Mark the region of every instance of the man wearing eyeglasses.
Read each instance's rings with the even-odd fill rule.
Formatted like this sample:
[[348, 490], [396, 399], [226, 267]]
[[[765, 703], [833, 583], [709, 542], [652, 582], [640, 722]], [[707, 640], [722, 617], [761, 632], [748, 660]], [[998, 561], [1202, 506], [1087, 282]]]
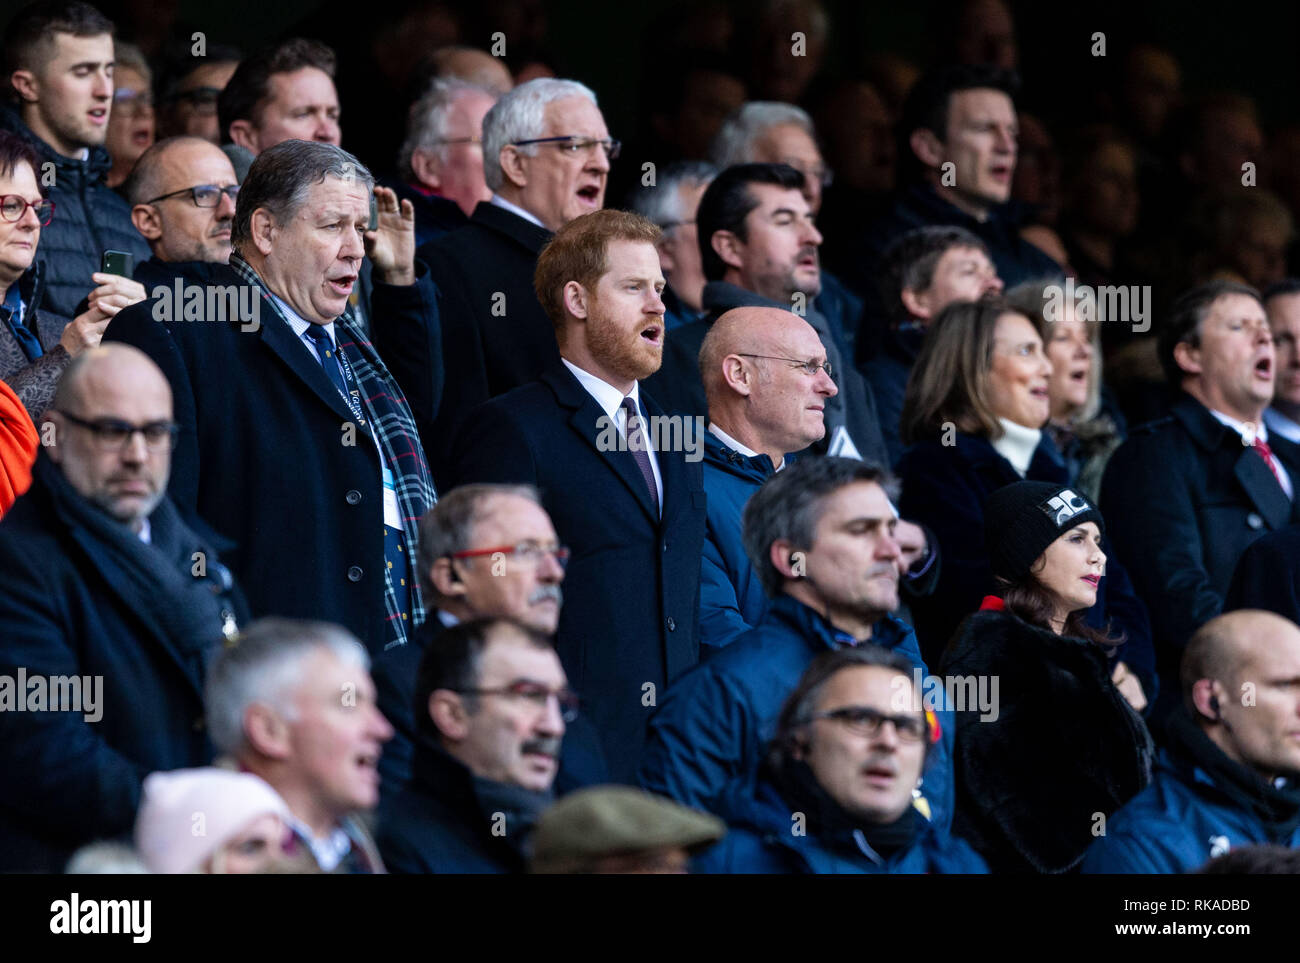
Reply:
[[409, 109], [407, 137], [399, 153], [398, 167], [403, 175], [389, 183], [400, 198], [409, 199], [415, 207], [417, 245], [421, 246], [467, 223], [478, 203], [490, 200], [492, 192], [486, 185], [483, 172], [482, 119], [497, 100], [496, 93], [478, 85], [453, 77], [434, 79], [427, 93]]
[[[482, 149], [485, 181], [493, 196], [475, 207], [469, 224], [420, 248], [417, 255], [426, 263], [439, 290], [444, 329], [442, 345], [445, 370], [457, 372], [442, 394], [439, 412], [415, 410], [436, 480], [444, 485], [449, 476], [450, 442], [463, 418], [475, 405], [533, 380], [560, 359], [555, 336], [532, 285], [538, 254], [554, 232], [576, 217], [603, 208], [609, 167], [619, 152], [619, 142], [611, 139], [592, 90], [574, 81], [543, 78], [525, 83], [502, 96], [482, 120]], [[387, 358], [403, 386], [428, 378], [429, 359], [413, 353]]]
[[[924, 675], [928, 674], [913, 630], [893, 614], [899, 607], [900, 557], [894, 481], [879, 468], [851, 458], [805, 457], [775, 474], [747, 501], [742, 517], [745, 552], [772, 604], [761, 621], [672, 684], [650, 721], [639, 776], [643, 788], [716, 813], [730, 784], [754, 777], [792, 683], [820, 653], [870, 643], [897, 652]], [[951, 712], [938, 713], [946, 735], [927, 760], [923, 807], [938, 825], [951, 825], [953, 800]]]
[[31, 4], [18, 13], [4, 30], [4, 97], [13, 105], [0, 107], [0, 127], [27, 139], [40, 155], [42, 180], [58, 213], [45, 230], [41, 252], [45, 267], [45, 306], [62, 317], [74, 317], [106, 250], [127, 251], [138, 261], [148, 257], [147, 245], [131, 223], [128, 205], [104, 181], [113, 163], [105, 146], [114, 89], [113, 23], [88, 4], [68, 0], [51, 4]]
[[0, 678], [43, 680], [53, 700], [59, 678], [76, 683], [72, 702], [27, 707], [50, 711], [0, 711], [0, 870], [59, 871], [67, 854], [81, 844], [131, 831], [144, 776], [151, 771], [206, 765], [213, 755], [203, 722], [204, 660], [224, 637], [232, 636], [246, 613], [229, 574], [213, 549], [215, 542], [185, 521], [165, 494], [175, 433], [170, 386], [158, 368], [136, 348], [107, 344], [84, 352], [70, 364], [40, 429], [47, 439], [35, 466], [32, 486], [0, 524]]
[[385, 864], [392, 873], [522, 873], [526, 860], [525, 843], [537, 819], [550, 803], [567, 724], [577, 716], [577, 697], [570, 689], [560, 660], [546, 636], [516, 622], [503, 619], [480, 619], [451, 626], [425, 653], [419, 668], [415, 703], [420, 712], [411, 784], [380, 810], [376, 836]]
[[239, 51], [233, 47], [209, 42], [203, 57], [191, 57], [188, 50], [175, 62], [167, 64], [159, 110], [159, 132], [162, 137], [185, 136], [199, 137], [219, 146], [221, 142], [217, 105], [219, 95], [239, 64]]
[[[132, 206], [132, 221], [151, 246], [153, 257], [137, 266], [133, 275], [151, 292], [157, 284], [170, 285], [177, 274], [188, 273], [184, 265], [194, 262], [227, 264], [232, 248], [230, 241], [238, 186], [231, 163], [221, 150], [205, 140], [192, 137], [173, 137], [155, 143], [139, 159], [124, 187]], [[206, 283], [201, 267], [195, 269], [197, 283]]]
[[[379, 764], [385, 798], [408, 780], [416, 729], [412, 706], [416, 675], [422, 654], [438, 642], [447, 629], [461, 622], [482, 618], [509, 618], [545, 636], [554, 635], [559, 621], [568, 548], [561, 544], [536, 489], [527, 485], [476, 484], [451, 489], [421, 520], [418, 557], [423, 560], [419, 574], [430, 609], [411, 645], [391, 649], [376, 656], [373, 671], [380, 706], [396, 731]], [[594, 739], [584, 730], [572, 753], [566, 749], [565, 770], [569, 782], [587, 784], [603, 780], [605, 762]]]
[[[773, 740], [756, 785], [737, 785], [727, 794], [718, 811], [730, 825], [726, 837], [696, 862], [697, 873], [984, 874], [989, 870], [978, 854], [965, 842], [926, 819], [913, 803], [926, 760], [941, 737], [937, 715], [925, 709], [912, 680], [913, 665], [901, 654], [869, 644], [822, 654], [809, 666], [784, 704]], [[792, 824], [792, 812], [802, 817]]]

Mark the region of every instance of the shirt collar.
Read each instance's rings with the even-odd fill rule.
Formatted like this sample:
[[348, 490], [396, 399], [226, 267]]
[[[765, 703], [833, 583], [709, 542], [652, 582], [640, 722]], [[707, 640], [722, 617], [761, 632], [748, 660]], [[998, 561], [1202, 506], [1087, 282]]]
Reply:
[[1248, 427], [1246, 423], [1237, 420], [1217, 410], [1209, 409], [1211, 415], [1222, 424], [1230, 428], [1247, 440], [1257, 440], [1268, 444], [1268, 431], [1264, 419], [1257, 423], [1253, 423]]
[[353, 845], [351, 837], [341, 826], [337, 826], [324, 838], [316, 838], [307, 825], [291, 815], [289, 821], [289, 825], [297, 836], [307, 845], [321, 870], [327, 873], [332, 872], [348, 854]]
[[137, 533], [140, 540], [146, 544], [151, 544], [151, 526], [148, 518], [143, 518], [141, 524], [141, 530]]
[[498, 193], [493, 193], [489, 203], [508, 211], [546, 230], [548, 230], [542, 222], [537, 217], [527, 210], [516, 205], [503, 198]]
[[[613, 421], [621, 406], [624, 396], [619, 389], [573, 364], [566, 359], [562, 359], [563, 363], [579, 381], [587, 392], [592, 395], [608, 417]], [[639, 384], [635, 381], [629, 395], [637, 405], [640, 412], [639, 391]]]
[[[271, 298], [299, 339], [303, 338], [311, 323], [300, 317], [285, 301], [274, 294], [269, 294]], [[329, 335], [331, 340], [337, 344], [334, 328], [334, 322], [332, 321], [323, 326]]]
[[[707, 430], [721, 441], [724, 445], [740, 454], [750, 458], [755, 458], [762, 454], [743, 445], [728, 434], [715, 424], [710, 422]], [[783, 455], [781, 462], [775, 465], [775, 471], [780, 471], [785, 466]]]
[[1264, 421], [1268, 427], [1288, 440], [1300, 443], [1300, 423], [1290, 418], [1274, 408], [1271, 407], [1264, 412]]

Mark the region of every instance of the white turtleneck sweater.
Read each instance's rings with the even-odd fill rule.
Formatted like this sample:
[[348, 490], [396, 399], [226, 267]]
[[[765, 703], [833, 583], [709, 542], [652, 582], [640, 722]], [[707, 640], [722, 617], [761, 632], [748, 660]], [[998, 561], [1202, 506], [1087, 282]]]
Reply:
[[990, 442], [995, 450], [1010, 462], [1020, 476], [1025, 476], [1033, 458], [1034, 453], [1041, 439], [1041, 430], [1027, 427], [1000, 417], [997, 419], [1003, 430], [1002, 436]]

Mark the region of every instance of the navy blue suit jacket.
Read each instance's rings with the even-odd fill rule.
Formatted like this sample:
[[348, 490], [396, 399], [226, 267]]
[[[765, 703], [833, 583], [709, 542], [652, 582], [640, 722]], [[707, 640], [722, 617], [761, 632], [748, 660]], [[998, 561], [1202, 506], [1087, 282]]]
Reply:
[[[706, 525], [702, 464], [681, 452], [657, 451], [663, 486], [663, 511], [660, 519], [631, 451], [601, 451], [598, 442], [604, 411], [563, 364], [550, 368], [541, 379], [493, 399], [471, 413], [456, 439], [456, 484], [475, 482], [531, 483], [537, 486], [560, 537], [572, 551], [564, 584], [565, 600], [557, 633], [557, 648], [568, 677], [597, 729], [614, 781], [632, 781], [649, 717], [668, 683], [699, 660], [699, 568]], [[641, 401], [650, 419], [663, 413], [643, 392]]]

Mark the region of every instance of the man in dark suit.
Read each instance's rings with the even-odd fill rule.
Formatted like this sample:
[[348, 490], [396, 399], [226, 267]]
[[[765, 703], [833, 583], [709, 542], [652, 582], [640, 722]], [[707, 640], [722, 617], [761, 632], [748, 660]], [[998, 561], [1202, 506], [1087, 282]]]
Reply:
[[702, 425], [666, 419], [656, 404], [641, 394], [638, 382], [659, 367], [664, 337], [663, 281], [655, 246], [661, 232], [639, 215], [606, 210], [576, 219], [561, 229], [539, 258], [535, 286], [555, 326], [561, 360], [537, 381], [488, 402], [470, 415], [457, 438], [455, 465], [459, 480], [533, 483], [541, 492], [545, 507], [571, 553], [566, 583], [569, 597], [560, 618], [556, 648], [597, 729], [614, 779], [627, 781], [635, 772], [647, 719], [666, 683], [699, 660], [698, 589], [705, 520], [705, 496], [702, 483]]
[[[379, 764], [383, 795], [388, 798], [409, 779], [417, 729], [414, 707], [416, 677], [424, 651], [439, 643], [448, 628], [470, 619], [507, 618], [547, 637], [553, 636], [559, 621], [568, 551], [561, 543], [535, 489], [527, 485], [470, 484], [450, 490], [420, 521], [419, 574], [429, 611], [412, 645], [395, 647], [376, 656], [372, 668], [379, 706], [396, 731]], [[606, 767], [589, 721], [582, 715], [570, 722], [571, 739], [566, 739], [559, 781], [560, 789], [605, 781]]]
[[72, 361], [61, 381], [43, 427], [52, 442], [37, 459], [32, 486], [0, 524], [0, 773], [0, 872], [60, 872], [72, 850], [93, 840], [130, 833], [145, 777], [150, 771], [205, 765], [213, 755], [203, 723], [204, 660], [224, 637], [233, 635], [244, 612], [230, 576], [204, 536], [186, 524], [165, 494], [174, 432], [171, 392], [159, 368], [133, 347], [108, 345], [89, 349]]
[[[171, 381], [181, 430], [172, 496], [239, 545], [229, 560], [247, 590], [253, 613], [329, 620], [346, 626], [373, 652], [406, 642], [424, 611], [411, 554], [418, 540], [417, 521], [436, 499], [407, 400], [375, 351], [353, 326], [349, 298], [366, 250], [377, 270], [373, 319], [376, 329], [436, 334], [434, 289], [413, 255], [413, 210], [384, 188], [374, 189], [372, 176], [354, 157], [332, 144], [290, 140], [264, 151], [253, 164], [240, 192], [233, 230], [234, 253], [229, 266], [212, 265], [207, 285], [178, 285], [119, 316], [104, 337], [136, 344], [157, 360]], [[367, 233], [371, 189], [379, 201], [380, 229]]]
[[1300, 520], [1294, 496], [1300, 477], [1300, 448], [1267, 430], [1261, 415], [1272, 400], [1275, 374], [1274, 348], [1263, 306], [1255, 289], [1231, 282], [1215, 282], [1191, 290], [1180, 298], [1160, 338], [1160, 356], [1168, 380], [1184, 390], [1167, 417], [1136, 429], [1110, 460], [1103, 482], [1101, 505], [1116, 550], [1150, 612], [1163, 693], [1154, 713], [1161, 718], [1177, 700], [1179, 660], [1192, 633], [1221, 612], [1233, 572], [1245, 548], [1260, 536]]
[[[461, 421], [477, 404], [531, 381], [560, 360], [552, 328], [532, 287], [537, 255], [552, 233], [576, 217], [602, 208], [610, 162], [617, 152], [617, 142], [611, 141], [593, 92], [573, 81], [542, 78], [519, 86], [500, 99], [483, 118], [484, 177], [494, 196], [476, 206], [469, 224], [420, 248], [419, 257], [428, 265], [439, 292], [444, 328], [442, 343], [444, 368], [457, 374], [447, 385], [438, 412], [423, 409], [413, 396], [412, 404], [438, 482], [444, 488], [454, 469], [448, 461], [449, 446]], [[413, 392], [429, 368], [420, 354], [407, 353], [389, 357], [399, 381]]]

